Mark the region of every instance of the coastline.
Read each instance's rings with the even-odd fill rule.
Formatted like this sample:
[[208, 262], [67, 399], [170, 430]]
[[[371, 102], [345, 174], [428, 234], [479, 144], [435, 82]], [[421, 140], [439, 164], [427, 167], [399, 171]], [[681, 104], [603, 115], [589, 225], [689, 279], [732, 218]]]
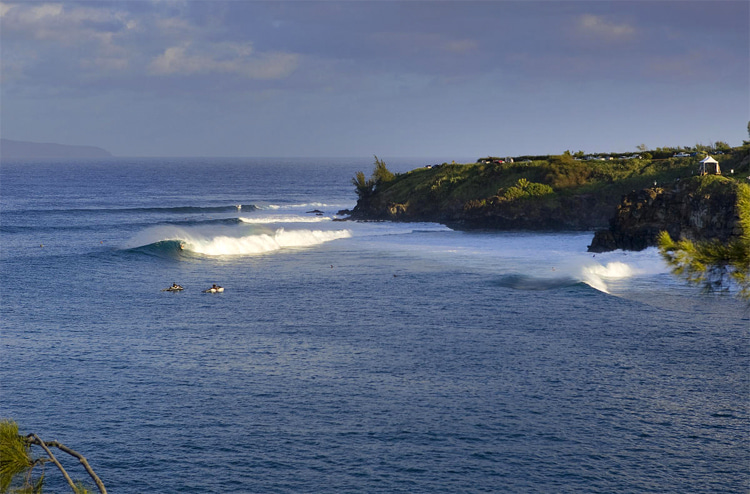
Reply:
[[374, 174], [370, 182], [353, 181], [360, 196], [354, 209], [339, 212], [352, 220], [410, 222], [437, 222], [458, 230], [531, 231], [596, 231], [589, 250], [596, 253], [615, 249], [640, 250], [655, 245], [659, 231], [667, 231], [676, 239], [728, 241], [740, 235], [737, 186], [750, 176], [750, 149], [744, 147], [719, 157], [730, 177], [710, 174], [703, 176], [697, 174], [699, 157], [625, 160], [589, 163], [574, 159], [569, 154], [531, 162], [489, 162], [482, 160], [472, 164], [449, 164], [420, 168], [382, 180]]

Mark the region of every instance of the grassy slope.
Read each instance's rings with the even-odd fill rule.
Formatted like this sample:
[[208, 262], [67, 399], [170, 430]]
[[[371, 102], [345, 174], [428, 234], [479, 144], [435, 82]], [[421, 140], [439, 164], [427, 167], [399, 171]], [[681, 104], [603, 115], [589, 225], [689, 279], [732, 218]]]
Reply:
[[[608, 208], [617, 203], [623, 195], [633, 190], [653, 186], [655, 181], [660, 186], [671, 184], [676, 180], [697, 174], [699, 158], [673, 158], [655, 160], [574, 161], [570, 156], [559, 156], [548, 159], [524, 163], [482, 164], [445, 164], [436, 168], [421, 168], [399, 175], [392, 181], [378, 186], [372, 200], [373, 208], [382, 210], [391, 204], [407, 204], [412, 215], [455, 215], [469, 204], [476, 208], [490, 210], [509, 206], [508, 202], [499, 198], [522, 178], [531, 182], [547, 184], [553, 187], [554, 194], [514, 200], [540, 202], [555, 208], [566, 197], [593, 196], [603, 208]], [[718, 156], [724, 174], [728, 173], [730, 167], [735, 168], [734, 178], [743, 178], [750, 173], [747, 161], [747, 151], [740, 151], [730, 155]]]

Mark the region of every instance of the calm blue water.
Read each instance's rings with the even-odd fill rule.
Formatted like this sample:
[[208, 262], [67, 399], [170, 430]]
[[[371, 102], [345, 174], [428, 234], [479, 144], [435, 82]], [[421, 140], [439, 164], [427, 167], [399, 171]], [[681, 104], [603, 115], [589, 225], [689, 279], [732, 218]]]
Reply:
[[[111, 493], [438, 492], [747, 492], [750, 487], [750, 317], [744, 305], [731, 297], [704, 296], [671, 276], [655, 252], [587, 254], [591, 233], [461, 233], [436, 224], [333, 222], [336, 211], [355, 205], [351, 178], [357, 170], [371, 171], [371, 160], [114, 159], [79, 163], [4, 163], [0, 169], [0, 337], [0, 416], [18, 420], [22, 430], [58, 440], [84, 453]], [[420, 161], [388, 162], [395, 171], [407, 171]], [[180, 294], [160, 291], [174, 281], [186, 287]], [[223, 294], [201, 293], [214, 282], [226, 287]], [[59, 476], [47, 469], [52, 488]]]

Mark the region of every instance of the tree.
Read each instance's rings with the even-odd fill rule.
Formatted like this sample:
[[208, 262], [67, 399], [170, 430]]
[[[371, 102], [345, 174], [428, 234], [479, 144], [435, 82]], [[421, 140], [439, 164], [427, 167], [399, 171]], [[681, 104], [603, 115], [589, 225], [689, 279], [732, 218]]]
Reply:
[[368, 200], [376, 187], [394, 180], [395, 176], [387, 167], [386, 163], [379, 159], [375, 154], [375, 166], [371, 178], [367, 179], [363, 171], [357, 172], [351, 182], [355, 187], [359, 200]]
[[731, 146], [727, 143], [723, 141], [716, 141], [713, 146], [715, 150], [726, 151], [727, 151], [731, 150]]
[[[106, 488], [90, 466], [85, 458], [79, 453], [56, 441], [42, 441], [37, 434], [19, 435], [18, 424], [14, 421], [5, 419], [0, 421], [0, 491], [4, 494], [10, 492], [21, 494], [36, 494], [42, 492], [45, 474], [44, 465], [52, 462], [60, 471], [73, 492], [77, 494], [89, 494], [88, 489], [80, 482], [74, 483], [70, 476], [57, 458], [52, 452], [51, 448], [57, 449], [77, 459], [83, 466], [96, 485], [101, 494], [107, 494]], [[36, 457], [32, 454], [32, 446], [38, 446], [43, 450], [46, 456]], [[35, 481], [34, 470], [38, 467], [41, 471]], [[14, 484], [21, 486], [9, 491]]]
[[372, 193], [374, 185], [374, 181], [366, 178], [364, 172], [358, 171], [352, 179], [352, 183], [355, 187], [355, 189], [359, 199], [364, 200], [368, 198]]
[[727, 290], [732, 281], [739, 287], [738, 297], [750, 300], [750, 248], [742, 242], [734, 241], [726, 244], [716, 241], [694, 242], [687, 240], [674, 241], [666, 231], [662, 231], [658, 238], [659, 249], [662, 256], [672, 268], [674, 274], [684, 276], [689, 283], [702, 286], [705, 291], [710, 292]]
[[375, 155], [375, 168], [373, 172], [372, 178], [375, 183], [375, 186], [392, 181], [396, 176], [390, 171], [388, 169], [385, 162], [381, 160]]
[[647, 148], [646, 144], [641, 144], [637, 146], [636, 145], [636, 149], [641, 152], [645, 152], [648, 148]]
[[737, 187], [737, 204], [742, 232], [739, 238], [726, 243], [714, 241], [693, 242], [685, 239], [674, 241], [666, 231], [661, 232], [658, 238], [660, 254], [672, 268], [673, 273], [685, 277], [689, 283], [702, 286], [707, 292], [726, 290], [733, 282], [739, 289], [738, 296], [750, 302], [750, 186], [739, 183]]

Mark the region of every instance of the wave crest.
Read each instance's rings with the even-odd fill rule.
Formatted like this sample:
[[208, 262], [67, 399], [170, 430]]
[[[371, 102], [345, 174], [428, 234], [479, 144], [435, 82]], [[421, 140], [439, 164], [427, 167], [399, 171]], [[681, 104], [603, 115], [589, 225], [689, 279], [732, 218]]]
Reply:
[[332, 217], [322, 216], [309, 216], [287, 215], [279, 216], [266, 216], [254, 218], [244, 217], [240, 217], [239, 220], [244, 223], [253, 224], [263, 224], [286, 223], [314, 223], [332, 221]]
[[634, 276], [634, 270], [627, 264], [618, 261], [605, 264], [607, 265], [596, 264], [582, 267], [582, 281], [592, 287], [602, 292], [609, 293], [607, 281], [612, 280], [616, 280], [628, 278]]
[[211, 256], [244, 255], [250, 255], [266, 253], [288, 248], [310, 247], [334, 240], [351, 237], [351, 233], [347, 230], [330, 231], [312, 230], [297, 230], [287, 231], [282, 228], [277, 230], [272, 234], [257, 234], [241, 237], [219, 236], [203, 240], [190, 240], [185, 243], [185, 249], [201, 254]]
[[497, 279], [495, 283], [500, 286], [520, 290], [547, 290], [570, 287], [583, 284], [602, 292], [609, 293], [608, 282], [632, 277], [635, 273], [634, 269], [629, 265], [621, 262], [610, 262], [605, 265], [597, 264], [591, 264], [580, 266], [573, 265], [555, 270], [555, 274], [542, 276], [527, 274], [508, 274]]
[[324, 231], [320, 230], [287, 230], [280, 228], [271, 233], [259, 233], [238, 237], [223, 235], [205, 236], [177, 228], [152, 230], [144, 232], [131, 242], [132, 248], [137, 250], [149, 247], [162, 247], [156, 250], [168, 249], [172, 254], [177, 249], [184, 254], [197, 254], [207, 256], [237, 256], [254, 255], [272, 252], [288, 248], [298, 248], [311, 247], [335, 240], [351, 237], [351, 232], [347, 230]]

